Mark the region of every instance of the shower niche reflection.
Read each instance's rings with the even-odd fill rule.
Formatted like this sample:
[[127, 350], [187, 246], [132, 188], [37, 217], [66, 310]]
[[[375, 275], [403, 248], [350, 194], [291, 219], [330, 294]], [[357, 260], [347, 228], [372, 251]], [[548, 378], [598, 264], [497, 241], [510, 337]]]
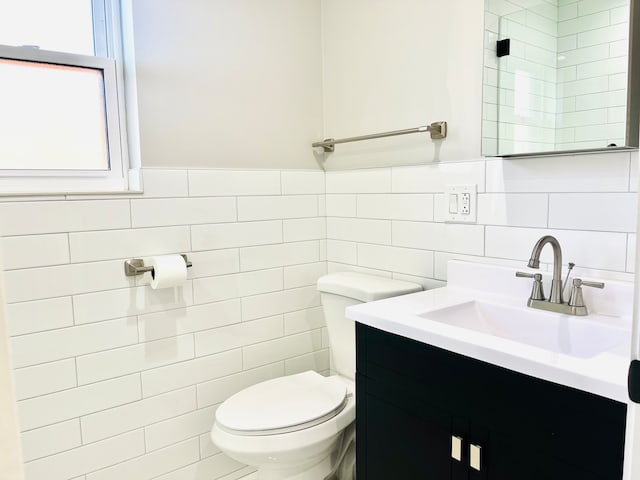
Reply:
[[484, 53], [482, 151], [485, 156], [531, 155], [638, 148], [638, 95], [637, 54], [640, 48], [633, 48], [637, 37], [634, 33], [635, 0], [578, 0], [574, 1], [534, 0], [525, 2], [513, 0], [485, 0], [485, 48]]

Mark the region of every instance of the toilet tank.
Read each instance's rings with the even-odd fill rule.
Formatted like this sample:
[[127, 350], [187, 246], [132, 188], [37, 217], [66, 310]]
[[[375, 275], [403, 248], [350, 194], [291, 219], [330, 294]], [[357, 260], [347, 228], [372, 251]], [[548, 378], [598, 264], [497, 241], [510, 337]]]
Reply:
[[355, 374], [355, 322], [345, 317], [345, 309], [349, 306], [415, 292], [422, 290], [422, 286], [414, 283], [396, 280], [353, 272], [339, 272], [323, 276], [318, 280], [317, 287], [320, 292], [333, 360], [333, 369], [338, 374], [354, 380]]

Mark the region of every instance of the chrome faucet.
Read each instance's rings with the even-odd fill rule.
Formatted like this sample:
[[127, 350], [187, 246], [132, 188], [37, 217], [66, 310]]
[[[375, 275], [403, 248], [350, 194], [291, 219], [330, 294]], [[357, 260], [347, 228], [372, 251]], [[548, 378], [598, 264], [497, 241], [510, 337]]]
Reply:
[[546, 244], [550, 244], [553, 250], [553, 274], [551, 286], [551, 292], [548, 301], [552, 303], [561, 304], [563, 303], [563, 292], [561, 276], [562, 274], [562, 253], [560, 245], [557, 239], [552, 236], [547, 235], [540, 238], [534, 246], [528, 265], [529, 268], [539, 268], [539, 259], [543, 248]]
[[[547, 235], [540, 238], [535, 244], [528, 264], [528, 268], [539, 268], [539, 259], [544, 246], [550, 244], [553, 250], [553, 273], [550, 297], [546, 299], [543, 291], [541, 274], [531, 274], [523, 272], [516, 272], [516, 277], [526, 277], [534, 279], [533, 289], [527, 303], [528, 307], [574, 315], [587, 315], [588, 311], [584, 303], [582, 293], [582, 286], [588, 286], [598, 288], [604, 288], [604, 283], [598, 282], [587, 282], [577, 278], [573, 280], [573, 286], [569, 300], [566, 304], [563, 299], [562, 264], [562, 251], [558, 241], [554, 236]], [[569, 263], [569, 272], [573, 267], [574, 263]], [[568, 283], [569, 273], [565, 282]]]

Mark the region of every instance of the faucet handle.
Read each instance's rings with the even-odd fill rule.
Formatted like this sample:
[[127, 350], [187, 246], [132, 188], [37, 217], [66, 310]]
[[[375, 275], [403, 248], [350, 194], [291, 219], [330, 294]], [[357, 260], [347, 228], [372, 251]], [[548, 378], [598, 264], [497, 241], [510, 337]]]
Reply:
[[[517, 277], [534, 278], [534, 279], [539, 280], [541, 280], [542, 276], [540, 273], [533, 274], [525, 272], [517, 271], [515, 274], [516, 278]], [[538, 278], [535, 277], [540, 277]]]
[[570, 298], [568, 304], [572, 307], [580, 307], [584, 309], [586, 315], [586, 309], [582, 293], [582, 286], [586, 286], [603, 289], [605, 285], [603, 282], [594, 282], [584, 281], [578, 277], [573, 280], [573, 286]]
[[594, 282], [584, 281], [578, 278], [574, 280], [574, 286], [586, 286], [603, 289], [605, 287], [605, 283], [601, 282]]
[[534, 280], [532, 291], [530, 296], [530, 300], [546, 300], [543, 290], [542, 279], [542, 274], [538, 273], [532, 274], [524, 272], [517, 271], [515, 274], [516, 277], [533, 278]]

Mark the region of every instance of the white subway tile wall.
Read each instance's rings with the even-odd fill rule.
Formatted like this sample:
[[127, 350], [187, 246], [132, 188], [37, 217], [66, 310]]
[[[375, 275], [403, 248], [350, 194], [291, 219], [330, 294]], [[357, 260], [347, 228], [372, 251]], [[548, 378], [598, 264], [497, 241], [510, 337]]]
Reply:
[[[145, 195], [130, 198], [82, 200], [74, 196], [49, 200], [0, 202], [10, 334], [28, 480], [124, 480], [234, 480], [254, 472], [220, 453], [208, 437], [217, 406], [236, 391], [263, 380], [312, 369], [327, 374], [330, 368], [330, 352], [316, 279], [328, 271], [353, 270], [420, 283], [428, 289], [445, 285], [447, 261], [454, 259], [523, 267], [536, 239], [550, 232], [562, 242], [565, 262], [574, 261], [582, 274], [631, 281], [635, 260], [638, 153], [613, 153], [515, 160], [488, 159], [335, 172], [293, 171], [144, 170]], [[134, 280], [123, 276], [123, 260], [165, 253], [187, 253], [194, 264], [183, 287], [156, 291], [148, 287], [148, 275]], [[478, 223], [474, 225], [444, 223], [445, 184], [476, 183], [478, 191]], [[544, 269], [551, 260], [549, 252], [543, 252]]]
[[618, 82], [612, 80], [618, 75], [627, 76], [627, 50], [618, 48], [621, 43], [627, 44], [629, 32], [629, 0], [617, 0], [606, 4], [592, 0], [580, 0], [566, 6], [564, 18], [558, 20], [558, 54], [557, 67], [563, 70], [566, 77], [558, 79], [556, 95], [558, 108], [556, 112], [556, 127], [563, 129], [563, 135], [556, 139], [556, 148], [573, 149], [600, 147], [610, 144], [624, 145], [626, 118], [626, 81]]
[[[326, 173], [327, 184], [340, 185], [340, 195], [327, 195], [327, 249], [328, 271], [354, 270], [418, 282], [428, 287], [438, 286], [437, 281], [446, 281], [446, 263], [452, 259], [525, 267], [535, 241], [547, 233], [557, 236], [562, 245], [565, 263], [573, 260], [583, 275], [632, 281], [636, 235], [638, 152], [608, 152], [598, 154], [503, 160], [499, 158], [463, 162], [392, 167], [385, 169], [362, 170], [360, 179], [356, 171]], [[443, 188], [449, 184], [467, 183], [476, 184], [479, 192], [477, 205], [478, 221], [476, 225], [444, 223], [446, 203]], [[362, 194], [364, 179], [390, 177], [393, 193], [377, 194]], [[544, 269], [553, 261], [549, 251], [543, 253]], [[407, 203], [407, 192], [412, 192]]]
[[[500, 152], [519, 153], [530, 151], [554, 151], [556, 118], [556, 62], [558, 46], [558, 6], [545, 0], [529, 8], [516, 5], [506, 0], [488, 2], [485, 31], [485, 64], [483, 107], [483, 151], [488, 154], [496, 154]], [[510, 38], [510, 52], [508, 56], [497, 57], [496, 41]]]
[[[71, 196], [32, 201], [0, 201], [0, 216], [10, 332], [27, 480], [111, 480], [239, 478], [254, 471], [221, 454], [208, 438], [217, 405], [235, 392], [255, 382], [308, 369], [329, 373], [329, 350], [323, 339], [324, 320], [314, 283], [326, 272], [326, 223], [324, 212], [325, 175], [319, 171], [148, 170], [143, 171], [145, 195], [111, 198]], [[124, 276], [123, 263], [125, 259], [186, 252], [194, 264], [183, 287], [152, 291], [148, 275], [134, 279]]]

